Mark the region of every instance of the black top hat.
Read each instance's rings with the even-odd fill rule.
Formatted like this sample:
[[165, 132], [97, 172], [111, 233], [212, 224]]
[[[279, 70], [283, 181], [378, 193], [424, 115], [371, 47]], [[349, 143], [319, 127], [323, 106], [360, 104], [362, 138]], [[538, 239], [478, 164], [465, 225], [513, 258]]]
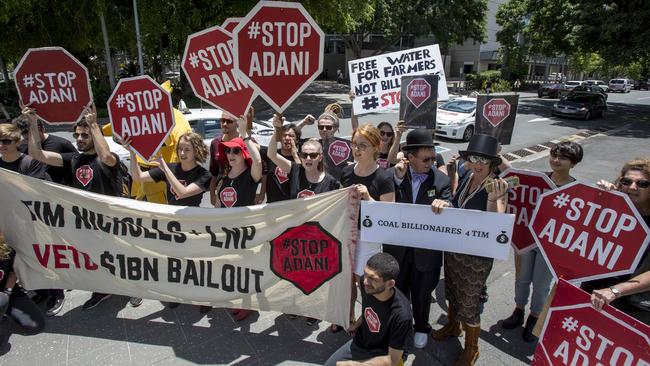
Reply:
[[402, 148], [403, 150], [407, 150], [426, 147], [435, 148], [435, 145], [433, 141], [433, 136], [431, 131], [423, 128], [418, 128], [420, 129], [415, 129], [409, 132], [406, 137], [406, 144]]
[[476, 155], [490, 158], [494, 162], [497, 164], [501, 164], [501, 159], [498, 155], [497, 151], [499, 146], [498, 140], [492, 136], [488, 135], [481, 134], [477, 134], [472, 136], [469, 142], [468, 146], [466, 150], [459, 151], [459, 154], [465, 161], [469, 155]]

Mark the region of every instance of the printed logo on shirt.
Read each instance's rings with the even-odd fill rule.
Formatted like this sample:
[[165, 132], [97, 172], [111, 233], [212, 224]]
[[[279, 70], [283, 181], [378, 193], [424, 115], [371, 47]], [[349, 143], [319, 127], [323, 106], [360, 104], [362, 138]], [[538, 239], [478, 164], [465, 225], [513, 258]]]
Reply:
[[91, 182], [93, 178], [93, 174], [94, 174], [92, 169], [89, 165], [85, 165], [80, 167], [76, 170], [75, 175], [76, 179], [85, 187]]
[[313, 196], [315, 195], [315, 192], [312, 191], [307, 189], [304, 189], [297, 194], [297, 198], [301, 198]]
[[386, 169], [390, 167], [390, 165], [387, 159], [379, 158], [378, 157], [377, 161], [376, 161], [379, 167]]
[[[169, 188], [170, 186], [170, 191], [174, 196], [177, 201], [178, 199], [178, 195], [175, 191], [172, 185], [170, 183]], [[187, 186], [187, 184], [185, 180], [179, 180], [179, 181], [183, 186]]]
[[237, 201], [237, 194], [236, 190], [232, 187], [228, 187], [224, 189], [223, 189], [220, 194], [220, 199], [223, 205], [224, 206], [229, 208], [234, 206]]
[[371, 333], [377, 333], [380, 331], [381, 323], [379, 318], [376, 312], [370, 307], [366, 307], [364, 310], [364, 316], [369, 329]]
[[334, 165], [338, 166], [345, 162], [349, 159], [351, 152], [351, 147], [345, 141], [341, 140], [337, 140], [329, 145], [328, 149], [328, 153], [329, 157], [334, 164]]
[[277, 179], [280, 184], [283, 184], [288, 181], [288, 173], [286, 173], [279, 167], [276, 166], [275, 171], [276, 172], [274, 172]]

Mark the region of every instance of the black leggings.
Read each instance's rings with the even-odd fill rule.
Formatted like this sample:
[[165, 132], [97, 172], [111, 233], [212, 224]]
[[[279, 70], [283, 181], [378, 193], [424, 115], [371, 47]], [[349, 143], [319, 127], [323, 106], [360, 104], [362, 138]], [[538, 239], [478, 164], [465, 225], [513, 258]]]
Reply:
[[8, 308], [5, 314], [0, 321], [0, 338], [11, 334], [30, 335], [34, 335], [42, 332], [45, 326], [45, 318], [43, 313], [33, 301], [22, 291], [16, 288], [15, 292], [11, 295]]

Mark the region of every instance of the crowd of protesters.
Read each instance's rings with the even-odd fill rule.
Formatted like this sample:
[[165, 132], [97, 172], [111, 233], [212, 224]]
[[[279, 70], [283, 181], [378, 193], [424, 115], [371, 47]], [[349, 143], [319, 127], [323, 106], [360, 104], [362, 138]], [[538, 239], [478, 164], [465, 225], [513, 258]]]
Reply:
[[[135, 184], [163, 184], [164, 188], [153, 202], [187, 206], [199, 206], [206, 191], [213, 207], [228, 208], [307, 197], [351, 186], [362, 200], [393, 202], [431, 206], [433, 217], [448, 208], [465, 209], [504, 213], [508, 204], [508, 183], [497, 176], [510, 165], [500, 154], [500, 146], [495, 138], [487, 135], [473, 135], [468, 146], [446, 164], [436, 149], [431, 130], [417, 129], [408, 131], [405, 144], [400, 141], [407, 129], [403, 123], [359, 124], [357, 116], [352, 115], [353, 133], [349, 143], [354, 161], [335, 168], [327, 165], [323, 149], [339, 130], [342, 108], [334, 103], [326, 107], [317, 119], [310, 114], [297, 124], [287, 123], [279, 114], [273, 117], [274, 132], [267, 148], [259, 146], [251, 136], [252, 111], [246, 116], [234, 116], [224, 112], [220, 121], [223, 135], [214, 139], [208, 148], [197, 133], [184, 131], [165, 144], [174, 153], [158, 157], [153, 164], [138, 161], [128, 137], [120, 143], [131, 152], [130, 174]], [[326, 365], [357, 361], [375, 360], [377, 364], [399, 365], [411, 348], [424, 348], [430, 340], [439, 341], [465, 334], [465, 345], [456, 365], [472, 365], [478, 360], [482, 305], [487, 300], [486, 283], [493, 264], [493, 259], [479, 256], [360, 241], [356, 248], [351, 288], [352, 298], [349, 333], [354, 337], [331, 356]], [[0, 167], [33, 177], [104, 195], [121, 196], [121, 186], [114, 180], [120, 168], [118, 156], [110, 151], [92, 105], [73, 129], [76, 148], [66, 140], [46, 133], [33, 108], [24, 107], [21, 116], [12, 123], [0, 124]], [[1, 235], [0, 237], [0, 326], [0, 349], [6, 345], [11, 334], [36, 334], [45, 328], [45, 315], [54, 316], [61, 310], [64, 300], [63, 289], [40, 289], [32, 300], [22, 289], [12, 269], [14, 253]], [[514, 312], [500, 323], [504, 329], [521, 328], [524, 341], [534, 342], [533, 329], [547, 301], [553, 277], [538, 248], [515, 257]], [[610, 303], [647, 323], [650, 306], [650, 259], [646, 252], [635, 274], [585, 283], [582, 287], [592, 293], [593, 306], [598, 309]], [[602, 189], [620, 191], [628, 195], [646, 223], [650, 225], [650, 158], [641, 158], [626, 163], [615, 182], [598, 182]], [[571, 169], [583, 159], [582, 147], [574, 142], [561, 142], [550, 150], [548, 176], [557, 187], [572, 182]], [[448, 322], [441, 328], [433, 331], [429, 317], [432, 293], [437, 285], [444, 272]], [[370, 330], [366, 317], [354, 314], [355, 303], [359, 293], [364, 309], [370, 306], [380, 319], [381, 328]], [[94, 292], [82, 308], [90, 310], [112, 295]], [[321, 138], [301, 139], [302, 130], [315, 124]], [[252, 311], [244, 309], [229, 309], [237, 321], [245, 319]], [[131, 306], [139, 306], [143, 299], [131, 298]], [[336, 332], [344, 329], [335, 323], [329, 330]], [[530, 296], [529, 318], [523, 320]], [[308, 317], [308, 324], [313, 325], [319, 320]], [[35, 304], [45, 302], [46, 312]], [[201, 312], [209, 312], [212, 308], [203, 306]]]

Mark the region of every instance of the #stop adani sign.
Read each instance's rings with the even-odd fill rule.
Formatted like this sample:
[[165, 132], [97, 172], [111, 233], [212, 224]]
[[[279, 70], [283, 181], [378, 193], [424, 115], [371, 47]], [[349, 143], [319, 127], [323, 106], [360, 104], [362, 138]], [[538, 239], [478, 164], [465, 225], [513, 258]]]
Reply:
[[573, 182], [558, 189], [544, 193], [538, 203], [531, 220], [530, 229], [535, 240], [556, 278], [562, 278], [569, 281], [583, 281], [629, 273], [635, 269], [650, 240], [650, 231], [640, 215], [626, 194], [616, 191], [605, 191], [596, 187], [577, 182]]
[[235, 60], [235, 67], [250, 86], [254, 89], [278, 112], [283, 112], [294, 99], [322, 72], [324, 47], [324, 33], [300, 3], [260, 1], [235, 28], [233, 33]]
[[20, 100], [23, 105], [28, 105], [34, 108], [39, 118], [49, 124], [73, 124], [81, 119], [85, 107], [90, 105], [93, 99], [89, 81], [88, 72], [85, 66], [64, 49], [60, 47], [30, 48], [22, 58], [15, 70], [14, 77]]
[[505, 120], [510, 114], [510, 104], [503, 98], [495, 98], [488, 101], [483, 107], [483, 116], [495, 127]]
[[251, 88], [237, 75], [233, 71], [234, 63], [232, 49], [232, 35], [220, 27], [215, 26], [189, 36], [186, 45], [182, 63], [182, 68], [186, 75], [195, 94], [201, 99], [213, 106], [227, 111], [236, 116], [244, 115], [255, 97], [255, 91]]
[[138, 76], [130, 78], [121, 79], [114, 90], [107, 103], [109, 111], [109, 117], [112, 123], [113, 133], [121, 139], [131, 137], [132, 141], [131, 145], [137, 154], [145, 161], [150, 161], [162, 146], [173, 128], [174, 124], [171, 96], [164, 89], [148, 76]]

